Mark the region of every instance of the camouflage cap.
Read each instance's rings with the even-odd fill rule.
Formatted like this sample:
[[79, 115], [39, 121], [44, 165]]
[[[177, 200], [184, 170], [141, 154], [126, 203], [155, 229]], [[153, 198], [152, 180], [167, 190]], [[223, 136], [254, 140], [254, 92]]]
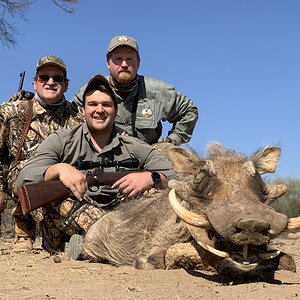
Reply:
[[67, 73], [66, 66], [63, 60], [53, 55], [48, 55], [41, 58], [37, 61], [36, 72], [38, 72], [42, 67], [50, 65], [56, 66], [63, 70], [66, 76]]
[[135, 51], [139, 52], [139, 50], [137, 42], [134, 37], [123, 35], [119, 35], [112, 38], [108, 46], [107, 54], [113, 51], [116, 48], [120, 46], [128, 46], [134, 49]]

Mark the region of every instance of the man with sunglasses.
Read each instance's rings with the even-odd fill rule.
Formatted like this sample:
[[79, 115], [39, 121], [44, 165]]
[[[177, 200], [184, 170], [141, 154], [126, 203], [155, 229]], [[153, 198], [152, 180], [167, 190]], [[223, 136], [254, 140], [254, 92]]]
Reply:
[[[13, 210], [13, 214], [15, 221], [15, 226], [16, 240], [12, 249], [16, 251], [32, 250], [36, 229], [36, 223], [39, 214], [23, 216], [17, 196], [14, 192], [16, 178], [27, 161], [32, 155], [42, 141], [51, 133], [60, 128], [70, 128], [83, 122], [83, 118], [75, 106], [66, 101], [64, 94], [67, 90], [68, 86], [67, 71], [66, 66], [63, 60], [53, 55], [48, 55], [38, 60], [33, 84], [36, 94], [29, 100], [24, 98], [22, 93], [17, 94], [8, 101], [0, 106], [0, 200], [3, 212], [6, 198], [10, 197], [15, 201], [16, 206]], [[4, 174], [3, 169], [4, 154], [6, 153], [6, 164], [8, 160], [8, 170]]]
[[[137, 137], [150, 144], [154, 144], [160, 140], [170, 142], [177, 145], [186, 143], [190, 140], [198, 118], [198, 109], [189, 98], [175, 90], [174, 87], [160, 80], [143, 76], [138, 74], [140, 63], [139, 48], [137, 42], [132, 36], [120, 35], [112, 38], [108, 46], [106, 59], [108, 69], [111, 75], [107, 77], [111, 86], [117, 95], [118, 107], [118, 112], [116, 120], [117, 127], [132, 136]], [[172, 128], [168, 133], [167, 138], [160, 139], [162, 132], [162, 121], [167, 121], [172, 124]], [[82, 106], [82, 97], [84, 86], [80, 91], [74, 95], [73, 100], [77, 105]]]

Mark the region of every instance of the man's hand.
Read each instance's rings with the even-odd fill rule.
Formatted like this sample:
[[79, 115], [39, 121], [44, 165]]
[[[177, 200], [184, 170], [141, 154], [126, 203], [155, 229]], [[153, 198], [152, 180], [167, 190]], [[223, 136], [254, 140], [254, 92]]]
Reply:
[[0, 191], [0, 214], [4, 212], [6, 201], [7, 197], [6, 193], [5, 193], [2, 191]]
[[59, 163], [54, 165], [53, 165], [48, 168], [44, 176], [44, 180], [46, 181], [55, 180], [59, 180], [68, 188], [69, 188], [76, 198], [81, 201], [83, 199], [84, 195], [87, 190], [88, 187], [85, 174], [82, 173], [78, 170], [72, 166], [66, 163]]
[[125, 131], [117, 127], [116, 126], [117, 133], [123, 136], [128, 136], [128, 133]]
[[121, 178], [112, 185], [112, 188], [117, 189], [124, 194], [125, 194], [129, 197], [133, 197], [145, 191], [150, 189], [153, 185], [153, 181], [151, 176], [151, 172], [141, 172], [135, 173], [133, 172]]
[[177, 141], [176, 143], [176, 141], [171, 139], [167, 137], [168, 138], [159, 138], [158, 143], [170, 143], [176, 146], [177, 146], [179, 145]]
[[118, 133], [122, 136], [128, 136], [128, 133], [125, 131], [121, 131], [121, 129]]

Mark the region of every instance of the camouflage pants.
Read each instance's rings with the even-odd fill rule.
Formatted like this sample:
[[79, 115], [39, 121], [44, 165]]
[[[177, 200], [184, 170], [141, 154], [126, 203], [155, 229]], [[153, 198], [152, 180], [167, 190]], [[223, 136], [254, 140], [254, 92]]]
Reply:
[[40, 223], [40, 229], [42, 233], [42, 247], [52, 254], [60, 251], [64, 251], [64, 244], [69, 241], [70, 237], [74, 234], [85, 234], [89, 227], [102, 217], [106, 212], [104, 209], [85, 202], [80, 202], [71, 198], [66, 199], [49, 205], [43, 209], [43, 219]]

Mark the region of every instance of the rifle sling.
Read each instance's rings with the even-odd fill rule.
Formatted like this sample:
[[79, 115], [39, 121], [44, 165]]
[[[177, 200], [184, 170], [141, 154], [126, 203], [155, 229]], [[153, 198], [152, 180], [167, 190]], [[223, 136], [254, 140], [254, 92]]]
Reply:
[[137, 133], [135, 125], [136, 121], [136, 115], [138, 103], [139, 97], [139, 87], [138, 87], [136, 95], [134, 96], [132, 106], [131, 121], [133, 136], [136, 137], [137, 137]]
[[18, 148], [18, 150], [12, 165], [13, 168], [18, 161], [23, 145], [27, 134], [29, 129], [30, 124], [32, 119], [33, 113], [33, 101], [31, 100], [27, 100], [28, 108], [28, 112], [25, 123], [19, 143]]

